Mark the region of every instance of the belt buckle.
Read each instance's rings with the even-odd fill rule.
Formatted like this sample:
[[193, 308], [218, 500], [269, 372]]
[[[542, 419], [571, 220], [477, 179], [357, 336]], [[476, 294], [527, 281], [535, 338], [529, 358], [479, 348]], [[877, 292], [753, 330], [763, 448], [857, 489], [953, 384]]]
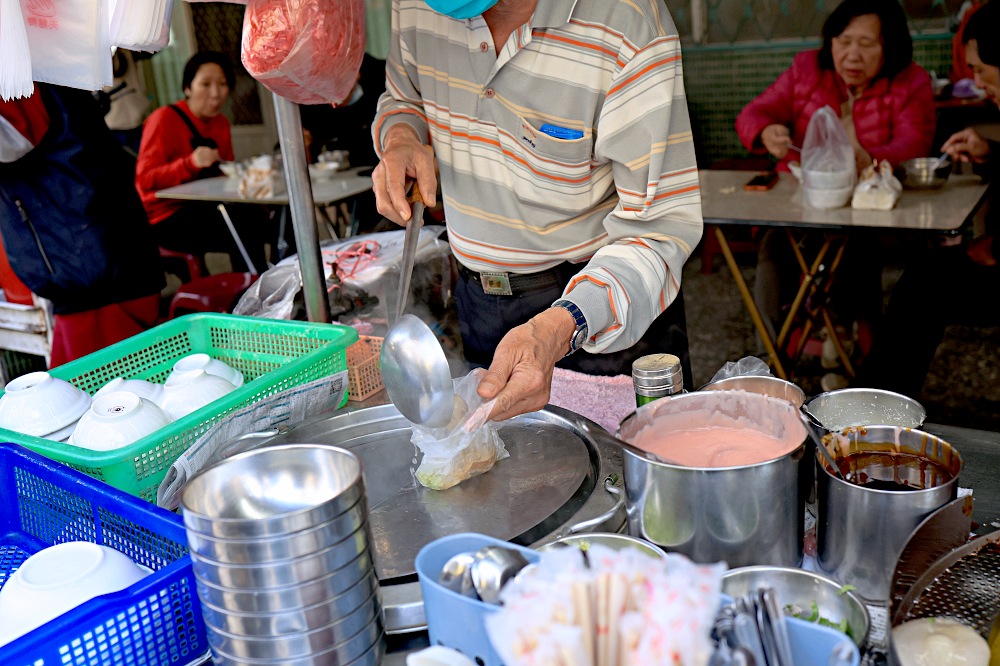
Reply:
[[510, 283], [509, 274], [493, 272], [487, 273], [484, 272], [479, 274], [482, 287], [485, 294], [503, 296], [509, 296], [513, 295]]

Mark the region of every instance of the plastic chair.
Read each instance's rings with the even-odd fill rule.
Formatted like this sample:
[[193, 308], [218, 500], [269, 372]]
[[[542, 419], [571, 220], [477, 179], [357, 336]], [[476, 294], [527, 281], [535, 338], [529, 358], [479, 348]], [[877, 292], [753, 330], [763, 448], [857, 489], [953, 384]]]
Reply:
[[230, 272], [201, 277], [182, 284], [171, 300], [168, 317], [172, 319], [179, 314], [191, 312], [230, 312], [241, 295], [258, 279], [259, 275], [248, 273], [234, 273]]
[[188, 277], [189, 281], [202, 277], [203, 273], [201, 260], [193, 254], [170, 250], [159, 246], [159, 254], [162, 259], [173, 260], [179, 260], [185, 264], [188, 272]]

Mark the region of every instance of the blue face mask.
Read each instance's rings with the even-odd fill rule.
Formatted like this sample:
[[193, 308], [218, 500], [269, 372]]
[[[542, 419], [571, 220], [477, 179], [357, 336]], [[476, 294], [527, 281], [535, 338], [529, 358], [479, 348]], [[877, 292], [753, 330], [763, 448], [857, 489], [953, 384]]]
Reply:
[[425, 0], [432, 9], [437, 12], [456, 19], [466, 19], [478, 16], [496, 4], [498, 0]]

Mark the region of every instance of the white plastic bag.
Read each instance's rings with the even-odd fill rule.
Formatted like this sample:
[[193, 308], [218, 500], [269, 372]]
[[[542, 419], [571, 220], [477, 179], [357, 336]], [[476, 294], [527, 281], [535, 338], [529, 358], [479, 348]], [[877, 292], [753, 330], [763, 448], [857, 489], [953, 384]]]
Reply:
[[106, 0], [73, 0], [69, 2], [54, 2], [50, 0], [20, 0], [27, 31], [33, 80], [87, 90], [98, 90], [113, 84], [111, 55], [109, 7]]
[[15, 98], [29, 97], [34, 89], [31, 73], [31, 63], [25, 24], [18, 0], [0, 0], [0, 62], [4, 62], [0, 69], [0, 97], [5, 101]]
[[856, 178], [854, 149], [838, 116], [829, 106], [824, 106], [813, 114], [808, 126], [802, 150], [802, 173], [803, 189], [806, 203], [814, 208], [827, 209], [843, 206], [850, 201]]
[[238, 191], [241, 198], [258, 199], [273, 197], [285, 191], [283, 175], [280, 170], [275, 164], [275, 160], [269, 155], [263, 155], [254, 158], [246, 168], [240, 179]]
[[855, 189], [852, 200], [852, 208], [866, 210], [891, 210], [902, 195], [902, 186], [900, 182], [893, 174], [891, 164], [885, 159], [878, 164], [877, 168], [873, 165], [866, 168], [861, 175], [861, 179]]
[[348, 96], [356, 83], [365, 47], [365, 0], [249, 0], [244, 19], [241, 59], [248, 72], [272, 92], [300, 104], [340, 103]]
[[490, 470], [496, 462], [509, 456], [498, 434], [499, 425], [487, 420], [494, 404], [493, 400], [484, 403], [476, 391], [487, 370], [477, 368], [463, 378], [454, 380], [455, 408], [452, 420], [446, 427], [432, 428], [413, 424], [411, 440], [424, 455], [415, 473], [416, 479], [424, 486], [434, 490], [444, 490], [458, 484], [467, 479]]

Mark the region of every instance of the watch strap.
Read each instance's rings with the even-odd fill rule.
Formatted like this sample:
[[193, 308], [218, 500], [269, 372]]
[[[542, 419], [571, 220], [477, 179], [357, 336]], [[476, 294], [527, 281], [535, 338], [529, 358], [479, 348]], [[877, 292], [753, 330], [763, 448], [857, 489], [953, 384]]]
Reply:
[[570, 340], [570, 348], [567, 355], [571, 354], [581, 348], [588, 338], [588, 326], [585, 316], [576, 304], [566, 299], [561, 299], [553, 302], [552, 307], [559, 307], [567, 310], [574, 317], [575, 327], [574, 333]]

